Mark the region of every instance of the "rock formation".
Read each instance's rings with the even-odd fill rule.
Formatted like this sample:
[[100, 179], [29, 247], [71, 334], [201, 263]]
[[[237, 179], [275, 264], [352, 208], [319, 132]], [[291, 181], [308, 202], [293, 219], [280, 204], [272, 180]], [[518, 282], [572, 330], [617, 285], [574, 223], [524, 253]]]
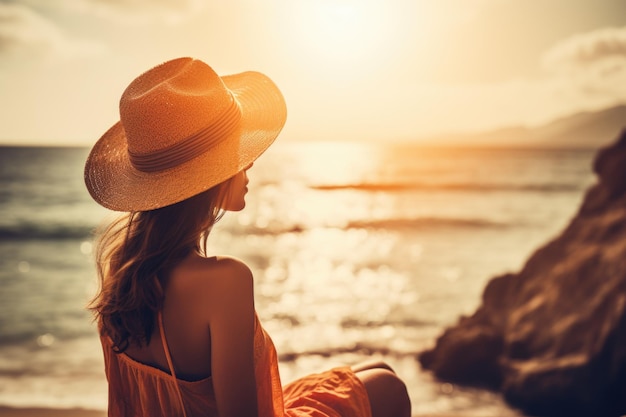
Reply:
[[482, 304], [472, 316], [463, 318], [439, 337], [434, 348], [418, 355], [421, 365], [443, 380], [500, 390], [508, 402], [528, 414], [542, 416], [619, 416], [626, 413], [626, 129], [614, 144], [599, 151], [592, 165], [598, 181], [587, 192], [579, 212], [561, 235], [534, 253], [519, 273], [500, 276], [491, 280], [484, 290]]

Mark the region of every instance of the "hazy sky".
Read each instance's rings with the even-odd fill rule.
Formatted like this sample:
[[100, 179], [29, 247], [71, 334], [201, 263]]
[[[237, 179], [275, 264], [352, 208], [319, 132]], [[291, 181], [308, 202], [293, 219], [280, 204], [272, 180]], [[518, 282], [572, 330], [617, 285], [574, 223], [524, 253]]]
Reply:
[[193, 56], [204, 60], [222, 75], [256, 69], [269, 75], [282, 89], [290, 109], [284, 139], [412, 139], [439, 133], [488, 129], [513, 124], [537, 124], [575, 111], [598, 109], [626, 101], [626, 0], [211, 0], [0, 0], [0, 143], [91, 144], [118, 119], [117, 106], [122, 91], [135, 76], [162, 61], [181, 56]]

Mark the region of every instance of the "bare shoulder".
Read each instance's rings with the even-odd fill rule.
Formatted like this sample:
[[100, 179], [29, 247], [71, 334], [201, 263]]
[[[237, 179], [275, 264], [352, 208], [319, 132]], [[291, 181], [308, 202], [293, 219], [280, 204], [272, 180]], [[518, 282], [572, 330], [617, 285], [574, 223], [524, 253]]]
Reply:
[[222, 314], [232, 308], [239, 308], [243, 305], [254, 304], [253, 286], [253, 275], [249, 267], [242, 261], [234, 257], [222, 256], [206, 258], [198, 256], [187, 258], [171, 275], [172, 293], [185, 302], [188, 306], [195, 305], [195, 309], [200, 309], [205, 317], [209, 317]]
[[253, 276], [249, 267], [242, 261], [236, 258], [227, 256], [217, 256], [219, 257], [204, 258], [207, 270], [203, 271], [206, 275], [202, 278], [204, 285], [208, 285], [213, 288], [221, 292], [228, 291], [237, 291], [241, 289], [249, 289], [253, 284]]
[[198, 256], [194, 256], [185, 260], [177, 269], [174, 274], [179, 279], [180, 276], [185, 276], [185, 281], [190, 281], [191, 284], [199, 285], [203, 286], [222, 283], [222, 281], [243, 281], [252, 280], [252, 273], [249, 267], [242, 261], [236, 258], [227, 256], [221, 256], [205, 258]]

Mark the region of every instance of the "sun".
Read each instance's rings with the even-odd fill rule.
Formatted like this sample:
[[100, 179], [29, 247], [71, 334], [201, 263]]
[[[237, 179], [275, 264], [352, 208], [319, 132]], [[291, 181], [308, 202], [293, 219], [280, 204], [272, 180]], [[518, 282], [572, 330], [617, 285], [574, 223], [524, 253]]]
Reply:
[[310, 46], [318, 50], [319, 54], [326, 54], [335, 58], [357, 56], [365, 51], [365, 44], [371, 44], [366, 28], [368, 20], [363, 7], [358, 7], [352, 4], [340, 3], [319, 3], [309, 14], [309, 36]]
[[344, 69], [350, 71], [374, 61], [385, 55], [385, 47], [389, 42], [389, 36], [392, 26], [384, 2], [379, 2], [335, 0], [318, 0], [307, 2], [298, 2], [291, 21], [292, 27], [292, 47], [300, 62], [312, 65], [322, 71], [326, 69], [336, 71]]

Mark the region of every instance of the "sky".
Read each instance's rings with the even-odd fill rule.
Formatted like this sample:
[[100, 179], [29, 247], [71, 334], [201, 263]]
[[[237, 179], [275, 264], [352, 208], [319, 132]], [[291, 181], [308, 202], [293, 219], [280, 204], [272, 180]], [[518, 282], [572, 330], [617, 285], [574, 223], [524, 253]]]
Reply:
[[139, 73], [175, 57], [190, 56], [202, 59], [222, 75], [254, 70], [268, 74], [282, 90], [288, 105], [288, 121], [281, 136], [288, 140], [348, 139], [369, 141], [420, 140], [436, 135], [488, 130], [513, 125], [535, 126], [575, 112], [597, 110], [626, 102], [626, 0], [180, 0], [0, 0], [0, 144], [57, 145], [92, 145], [118, 118], [118, 103], [123, 90]]

